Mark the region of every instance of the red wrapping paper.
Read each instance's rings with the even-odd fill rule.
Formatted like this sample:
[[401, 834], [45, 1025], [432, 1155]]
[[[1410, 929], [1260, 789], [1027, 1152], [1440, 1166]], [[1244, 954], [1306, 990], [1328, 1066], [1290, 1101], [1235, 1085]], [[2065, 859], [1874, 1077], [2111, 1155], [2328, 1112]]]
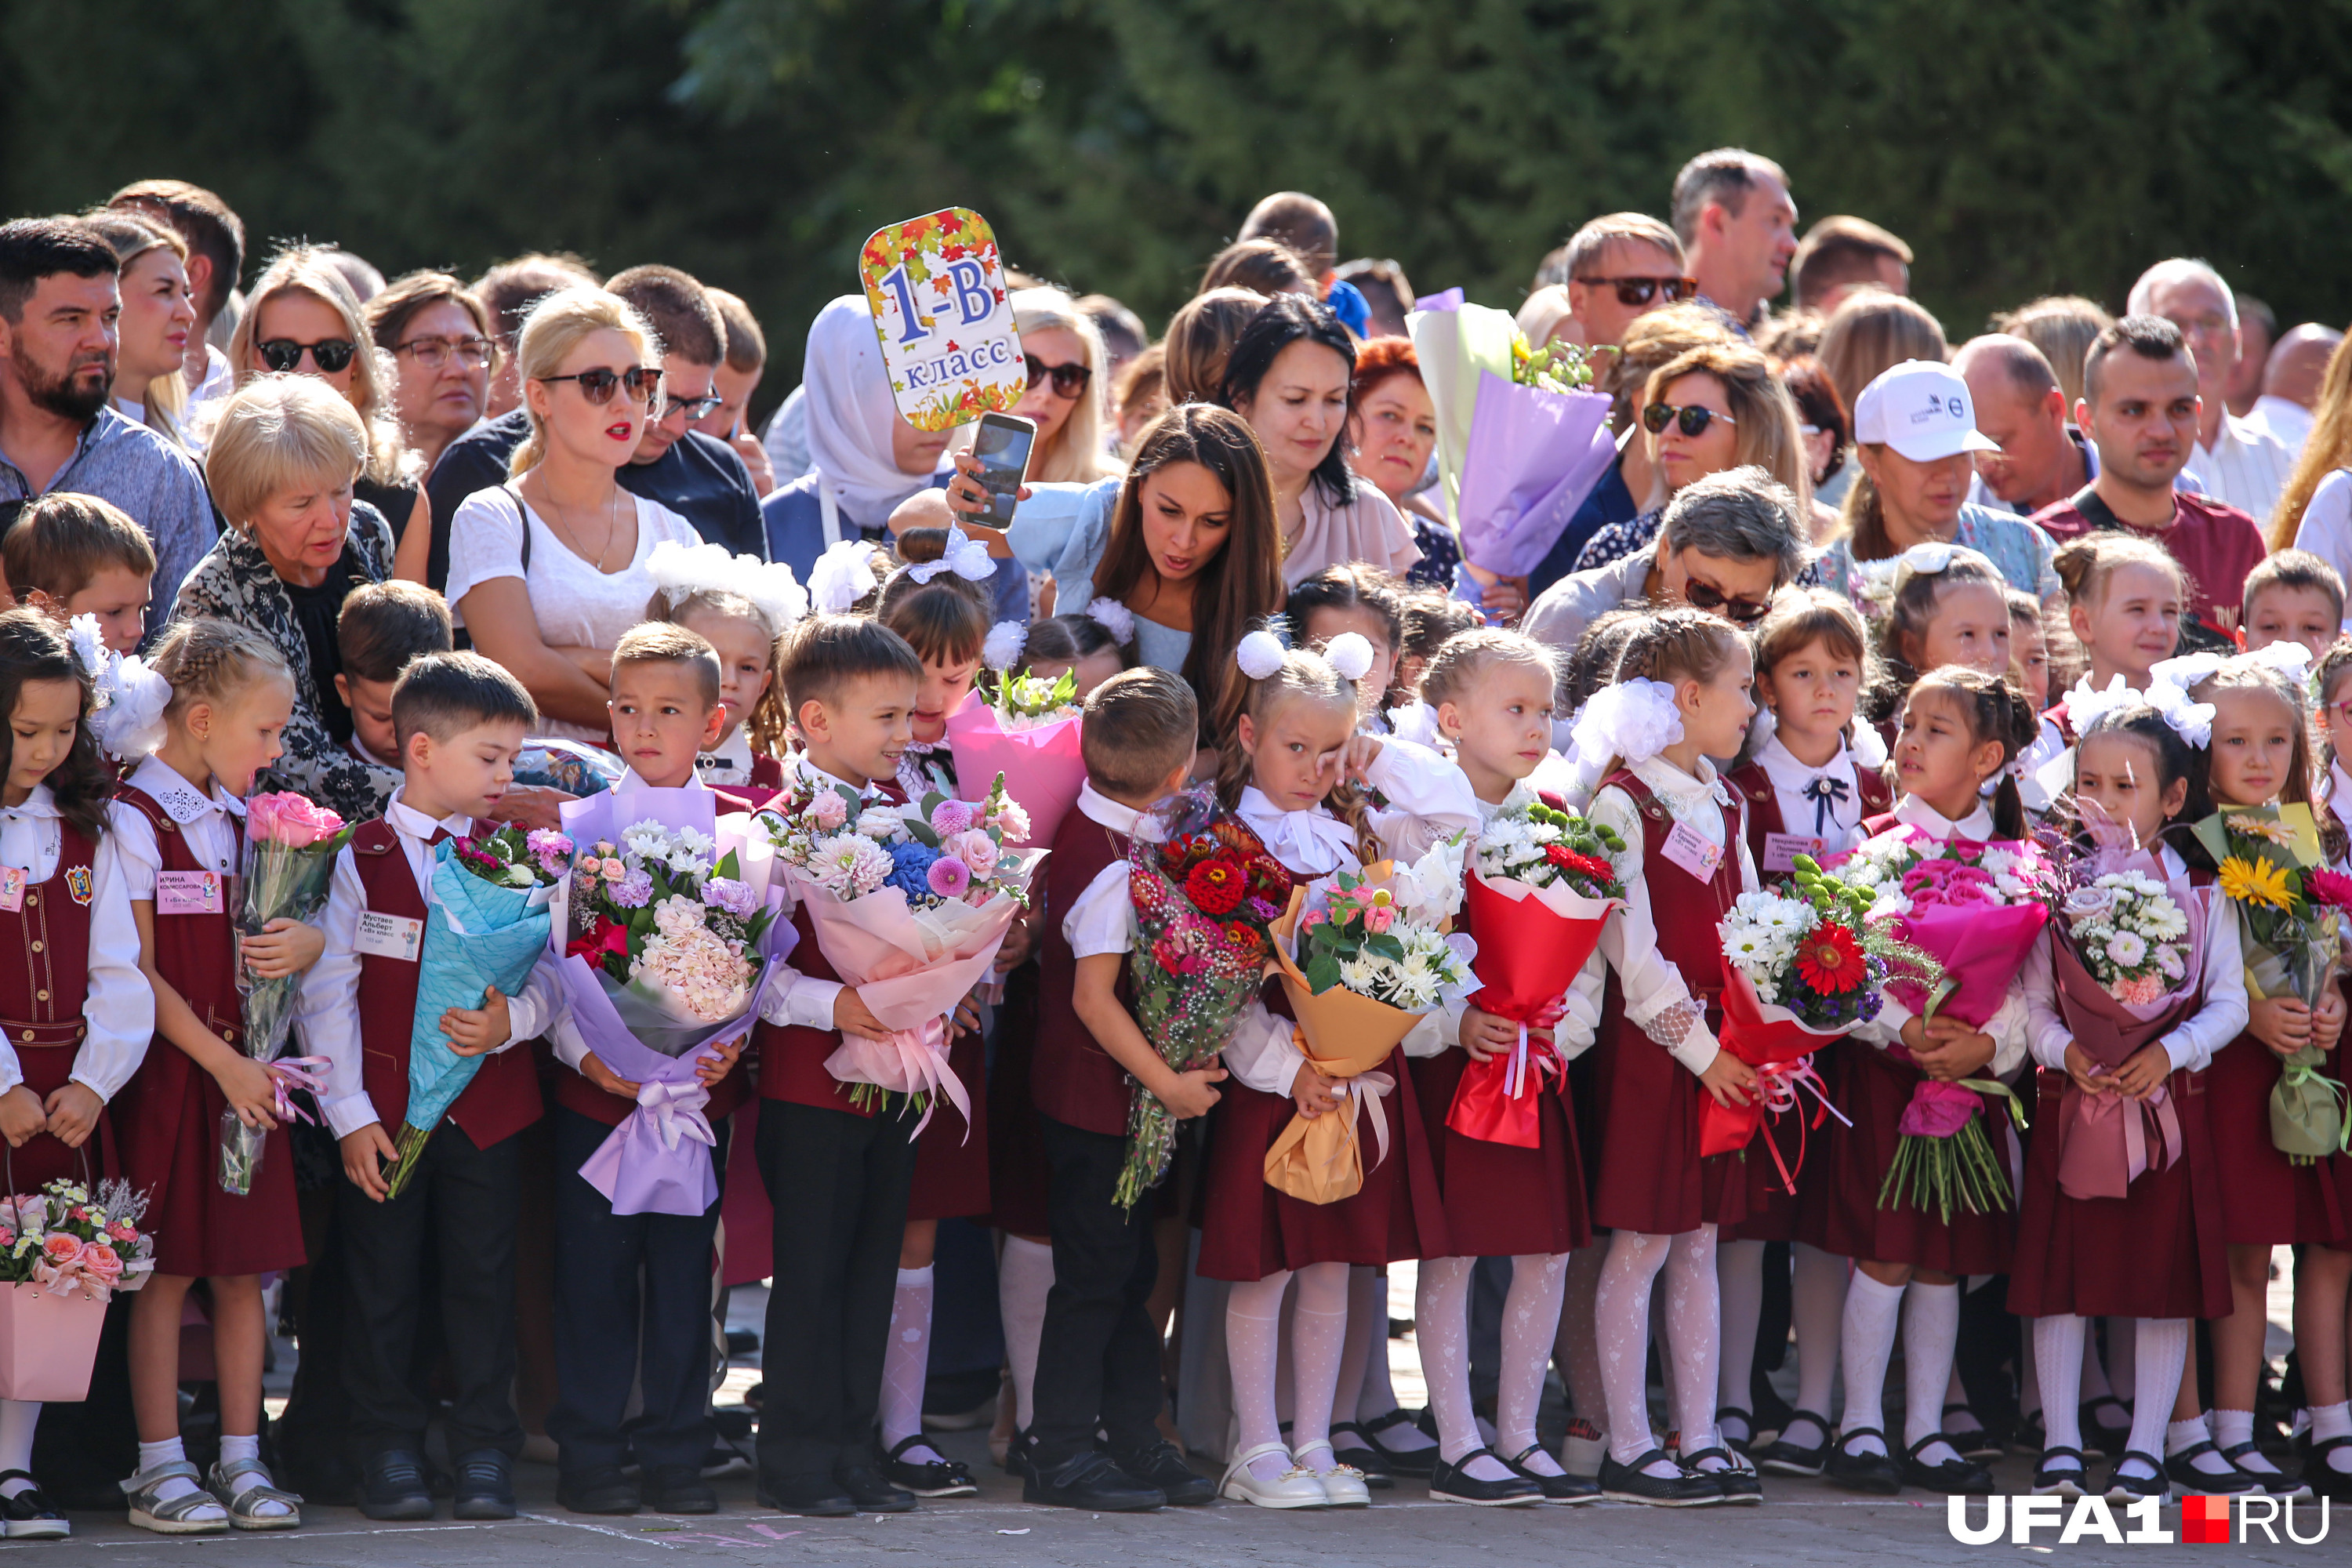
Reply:
[[[1517, 882], [1491, 882], [1474, 869], [1465, 887], [1465, 917], [1479, 943], [1473, 972], [1483, 986], [1470, 1000], [1475, 1006], [1526, 1026], [1542, 1026], [1581, 971], [1617, 901], [1585, 898], [1559, 884], [1538, 889]], [[1467, 1137], [1525, 1148], [1540, 1145], [1539, 1095], [1548, 1079], [1565, 1081], [1561, 1058], [1541, 1041], [1524, 1041], [1513, 1051], [1470, 1063], [1461, 1076], [1445, 1125]]]
[[[1726, 957], [1724, 961], [1723, 1023], [1717, 1033], [1718, 1046], [1759, 1072], [1759, 1091], [1745, 1105], [1726, 1107], [1708, 1095], [1701, 1096], [1701, 1156], [1730, 1153], [1746, 1148], [1761, 1128], [1767, 1115], [1792, 1110], [1804, 1119], [1794, 1086], [1805, 1082], [1827, 1108], [1808, 1059], [1817, 1050], [1850, 1030], [1818, 1031], [1801, 1024], [1786, 1007], [1763, 1004], [1747, 974]], [[1783, 1170], [1784, 1182], [1793, 1189], [1794, 1171]]]

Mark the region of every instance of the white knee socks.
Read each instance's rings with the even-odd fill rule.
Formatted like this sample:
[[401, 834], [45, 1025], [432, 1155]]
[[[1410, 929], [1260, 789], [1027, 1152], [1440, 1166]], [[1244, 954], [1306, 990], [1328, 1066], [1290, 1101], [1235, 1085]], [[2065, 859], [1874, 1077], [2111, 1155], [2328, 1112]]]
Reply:
[[[2038, 1374], [2044, 1389], [2059, 1397], [2045, 1398], [2042, 1407], [2047, 1449], [2071, 1448], [2079, 1453], [2082, 1444], [2078, 1404], [2070, 1395], [2079, 1388], [2083, 1372], [2087, 1319], [2074, 1314], [2042, 1318], [2033, 1321], [2033, 1352]], [[2081, 1460], [2070, 1456], [2057, 1459], [2050, 1468], [2081, 1470]]]
[[[2179, 1389], [2188, 1353], [2189, 1328], [2188, 1320], [2142, 1320], [2137, 1321], [2134, 1351], [2135, 1406], [2127, 1448], [2161, 1461], [2170, 1411]], [[2135, 1477], [2151, 1479], [2161, 1469], [2132, 1458], [2120, 1467]]]
[[[1844, 1309], [1841, 1352], [1845, 1373], [1845, 1404], [1840, 1426], [1846, 1435], [1864, 1429], [1884, 1430], [1884, 1384], [1898, 1327], [1903, 1288], [1882, 1284], [1857, 1268], [1851, 1280]], [[1882, 1454], [1888, 1450], [1875, 1437], [1842, 1438], [1843, 1450], [1855, 1455]]]
[[[1949, 1384], [1958, 1324], [1960, 1285], [1930, 1285], [1915, 1280], [1907, 1286], [1904, 1320], [1906, 1390], [1906, 1449], [1941, 1431], [1941, 1406]], [[1960, 1459], [1956, 1448], [1939, 1441], [1920, 1451], [1919, 1462], [1932, 1466]]]
[[[37, 1428], [42, 1407], [41, 1402], [0, 1400], [0, 1471], [30, 1471]], [[0, 1497], [13, 1497], [35, 1485], [31, 1480], [12, 1480], [0, 1484]]]

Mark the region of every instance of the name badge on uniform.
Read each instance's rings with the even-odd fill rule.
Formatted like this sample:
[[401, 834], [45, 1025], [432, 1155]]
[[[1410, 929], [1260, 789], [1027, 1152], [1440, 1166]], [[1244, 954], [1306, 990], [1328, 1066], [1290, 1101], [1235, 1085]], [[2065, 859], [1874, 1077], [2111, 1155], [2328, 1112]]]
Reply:
[[21, 912], [28, 875], [26, 868], [0, 866], [0, 911]]
[[1669, 834], [1663, 850], [1666, 858], [1693, 878], [1703, 882], [1711, 879], [1723, 857], [1724, 850], [1710, 842], [1685, 823], [1675, 822]]
[[195, 870], [159, 870], [156, 879], [156, 910], [159, 915], [220, 914], [226, 912], [224, 878], [219, 872]]
[[413, 963], [418, 959], [425, 925], [423, 921], [363, 909], [359, 915], [354, 948], [359, 953]]
[[1795, 869], [1794, 858], [1800, 855], [1809, 856], [1818, 860], [1825, 849], [1825, 841], [1819, 837], [1793, 834], [1768, 832], [1765, 837], [1765, 851], [1760, 869], [1765, 872], [1790, 872]]

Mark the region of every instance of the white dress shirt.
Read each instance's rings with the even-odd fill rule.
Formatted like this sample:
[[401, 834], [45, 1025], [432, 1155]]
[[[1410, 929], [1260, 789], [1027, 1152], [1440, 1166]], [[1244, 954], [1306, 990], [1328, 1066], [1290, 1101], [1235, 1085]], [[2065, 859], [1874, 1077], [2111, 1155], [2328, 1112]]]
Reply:
[[[1076, 959], [1131, 952], [1138, 931], [1130, 895], [1131, 867], [1123, 856], [1101, 868], [1062, 918], [1061, 930]], [[1149, 820], [1145, 814], [1102, 795], [1088, 782], [1083, 784], [1075, 806], [1083, 816], [1116, 834], [1131, 838]]]
[[2330, 763], [2326, 798], [2328, 808], [2340, 823], [2352, 826], [2352, 773], [2348, 774], [2340, 760]]
[[[2161, 1038], [2174, 1070], [2201, 1071], [2210, 1067], [2213, 1055], [2245, 1031], [2250, 1016], [2237, 913], [2231, 902], [2215, 889], [2207, 889], [2206, 934], [2202, 974], [2203, 1005]], [[2065, 1051], [2074, 1039], [2058, 1007], [2051, 932], [2029, 954], [2024, 973], [2030, 1049], [2035, 1060], [2047, 1068], [2063, 1071]], [[2186, 866], [2178, 853], [2168, 846], [2158, 851], [2168, 881], [2186, 884]]]
[[2295, 463], [2294, 454], [2269, 430], [2225, 412], [2211, 448], [2199, 444], [2187, 465], [2204, 483], [2208, 496], [2248, 513], [2259, 529], [2265, 530]]
[[[361, 915], [368, 905], [353, 849], [348, 843], [337, 853], [328, 900], [318, 923], [327, 941], [324, 953], [304, 979], [298, 994], [297, 1016], [309, 1053], [328, 1057], [327, 1088], [320, 1109], [338, 1140], [383, 1119], [363, 1088], [363, 1051], [358, 994], [362, 957], [356, 946]], [[459, 837], [473, 832], [472, 819], [460, 816], [437, 820], [405, 804], [404, 788], [394, 788], [383, 814], [429, 913], [436, 900], [430, 881], [436, 864], [431, 839], [436, 830]], [[509, 997], [509, 1037], [488, 1054], [498, 1054], [549, 1032], [565, 1011], [555, 957], [544, 953], [520, 993]]]
[[[631, 792], [663, 787], [654, 785], [642, 779], [632, 767], [625, 767], [623, 774], [611, 787], [616, 796]], [[673, 787], [685, 789], [708, 791], [709, 785], [698, 773], [690, 773], [684, 784]]]
[[723, 735], [710, 750], [698, 754], [696, 771], [698, 780], [705, 784], [750, 785], [755, 760], [746, 730], [739, 723]]
[[[96, 845], [91, 881], [87, 989], [81, 1011], [89, 1030], [76, 1052], [71, 1078], [110, 1101], [142, 1063], [155, 1029], [152, 991], [140, 967], [140, 940], [119, 867], [116, 837], [109, 832]], [[61, 822], [50, 789], [36, 784], [22, 805], [0, 808], [0, 864], [26, 871], [28, 890], [55, 877], [62, 853]], [[10, 1042], [0, 1038], [0, 1093], [24, 1081], [21, 1065]]]
[[2314, 413], [2290, 399], [2275, 395], [2265, 394], [2260, 396], [2247, 416], [2247, 423], [2259, 426], [2282, 443], [2293, 456], [2299, 457], [2315, 422]]
[[[833, 1030], [835, 1001], [845, 984], [806, 974], [783, 961], [778, 961], [777, 972], [761, 998], [761, 1016], [764, 1021], [780, 1026]], [[821, 789], [852, 789], [863, 805], [887, 804], [882, 791], [873, 784], [838, 779], [818, 768], [802, 752], [787, 764], [786, 788], [798, 780]], [[553, 1041], [557, 1057], [575, 1068], [587, 1048], [575, 1031], [566, 1028], [556, 1031]], [[783, 889], [785, 900], [778, 919], [792, 920], [797, 905], [792, 884], [780, 871], [772, 886]]]
[[[1864, 812], [1858, 778], [1860, 766], [1843, 740], [1830, 763], [1817, 768], [1801, 761], [1787, 750], [1777, 732], [1759, 751], [1756, 758], [1772, 786], [1784, 832], [1823, 839], [1825, 854], [1842, 853], [1862, 840], [1861, 824]], [[1826, 787], [1837, 789], [1842, 795], [1826, 794]]]

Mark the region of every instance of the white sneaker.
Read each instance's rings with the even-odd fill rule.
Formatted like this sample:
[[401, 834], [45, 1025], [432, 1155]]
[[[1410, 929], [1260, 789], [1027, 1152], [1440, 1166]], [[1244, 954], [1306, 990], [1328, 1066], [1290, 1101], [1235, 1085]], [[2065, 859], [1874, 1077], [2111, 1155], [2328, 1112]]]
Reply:
[[[1363, 1471], [1354, 1466], [1337, 1462], [1333, 1449], [1327, 1444], [1303, 1453], [1298, 1458], [1299, 1468], [1314, 1477], [1322, 1489], [1327, 1503], [1333, 1507], [1368, 1507], [1370, 1501], [1369, 1487]], [[1309, 1453], [1320, 1454], [1328, 1463], [1310, 1465], [1305, 1456]]]
[[1571, 1476], [1588, 1479], [1597, 1477], [1607, 1450], [1606, 1435], [1589, 1423], [1579, 1420], [1571, 1422], [1559, 1456], [1562, 1468]]
[[[1271, 1509], [1324, 1508], [1332, 1501], [1315, 1473], [1298, 1467], [1281, 1442], [1265, 1443], [1236, 1455], [1220, 1482], [1220, 1494], [1226, 1499]], [[1281, 1455], [1289, 1464], [1282, 1475], [1271, 1479], [1260, 1479], [1247, 1468], [1255, 1459], [1270, 1455]]]

